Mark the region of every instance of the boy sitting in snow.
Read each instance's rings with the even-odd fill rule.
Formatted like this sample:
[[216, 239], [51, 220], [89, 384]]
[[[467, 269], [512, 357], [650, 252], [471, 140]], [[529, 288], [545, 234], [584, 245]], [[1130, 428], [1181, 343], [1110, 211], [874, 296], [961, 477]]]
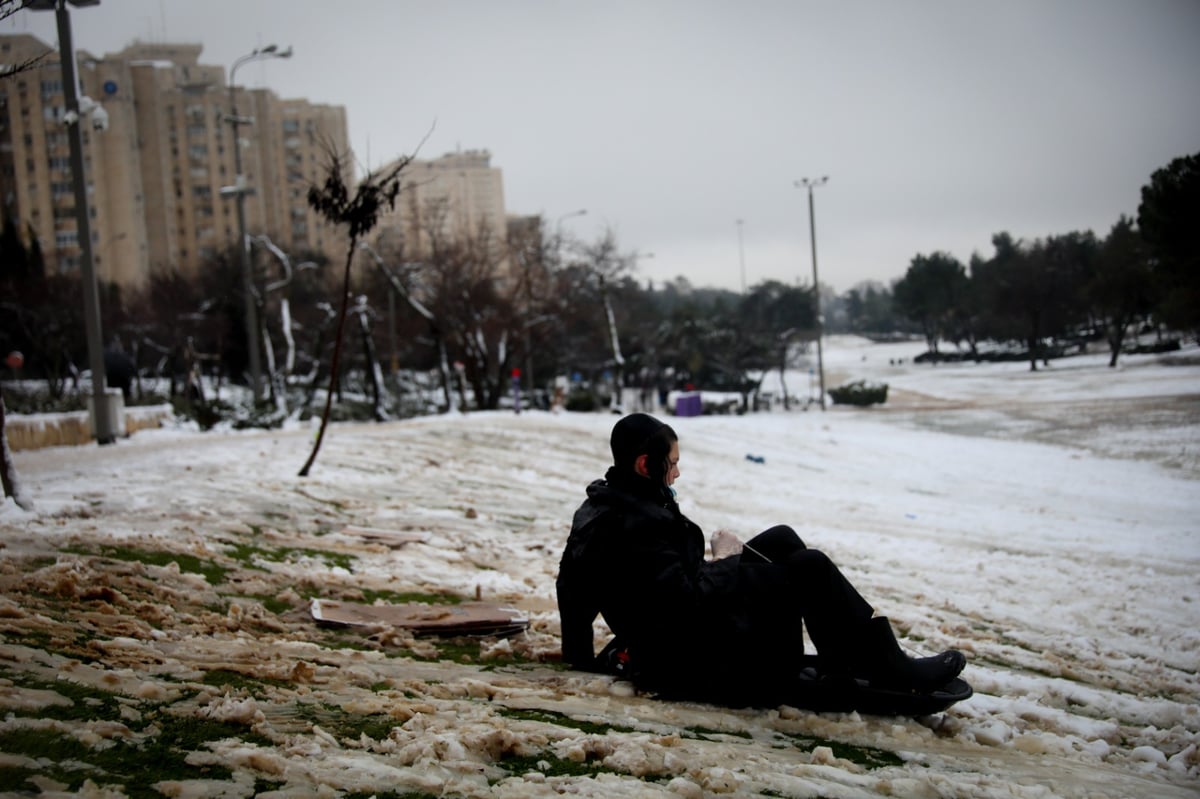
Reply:
[[[671, 427], [646, 414], [631, 414], [617, 421], [611, 436], [613, 467], [587, 487], [587, 498], [576, 512], [556, 583], [565, 661], [578, 669], [621, 672], [642, 688], [667, 696], [742, 705], [787, 703], [800, 673], [803, 651], [802, 624], [806, 624], [826, 675], [867, 681], [871, 688], [927, 694], [951, 682], [965, 666], [965, 656], [952, 649], [931, 657], [911, 658], [900, 649], [887, 619], [879, 617], [824, 553], [806, 546], [789, 526], [775, 526], [743, 544], [731, 533], [717, 530], [712, 539], [713, 560], [704, 560], [705, 541], [700, 528], [681, 513], [671, 486], [679, 476], [679, 440]], [[600, 613], [616, 636], [598, 659], [594, 652], [592, 623]]]

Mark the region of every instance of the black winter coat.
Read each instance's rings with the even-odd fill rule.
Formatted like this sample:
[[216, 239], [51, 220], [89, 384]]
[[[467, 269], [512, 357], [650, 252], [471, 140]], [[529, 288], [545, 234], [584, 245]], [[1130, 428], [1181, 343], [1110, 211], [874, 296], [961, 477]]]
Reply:
[[781, 572], [770, 564], [749, 562], [736, 555], [716, 561], [704, 561], [705, 539], [701, 529], [682, 514], [669, 489], [615, 468], [587, 487], [587, 499], [576, 511], [556, 583], [562, 627], [564, 659], [577, 668], [603, 670], [594, 656], [592, 622], [601, 613], [620, 645], [628, 649], [632, 679], [641, 687], [671, 695], [726, 701], [747, 698], [747, 691], [789, 677], [803, 648], [799, 617], [780, 630], [778, 600], [784, 591]]

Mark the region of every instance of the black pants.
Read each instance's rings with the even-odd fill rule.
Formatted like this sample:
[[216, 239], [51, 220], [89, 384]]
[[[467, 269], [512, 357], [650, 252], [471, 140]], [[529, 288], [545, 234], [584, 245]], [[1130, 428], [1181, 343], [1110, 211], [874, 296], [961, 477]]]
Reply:
[[873, 608], [849, 582], [827, 555], [818, 550], [808, 548], [793, 529], [784, 524], [764, 531], [747, 542], [741, 557], [755, 595], [753, 611], [786, 640], [774, 642], [777, 655], [789, 661], [803, 653], [802, 622], [822, 658], [832, 668], [841, 669], [853, 662], [864, 627], [873, 615]]

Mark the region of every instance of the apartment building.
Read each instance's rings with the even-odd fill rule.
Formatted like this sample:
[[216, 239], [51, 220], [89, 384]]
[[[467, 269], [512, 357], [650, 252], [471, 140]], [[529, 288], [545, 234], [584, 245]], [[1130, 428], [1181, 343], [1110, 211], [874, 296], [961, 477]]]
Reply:
[[[406, 258], [419, 258], [428, 253], [437, 239], [446, 240], [486, 232], [497, 244], [505, 240], [507, 220], [504, 200], [502, 171], [490, 164], [491, 154], [486, 150], [468, 150], [449, 154], [433, 160], [413, 160], [401, 174], [401, 190], [394, 207], [383, 214], [376, 229], [376, 242], [383, 246], [401, 245]], [[384, 173], [395, 166], [395, 162], [377, 171]]]
[[[226, 190], [237, 182], [229, 112], [249, 121], [237, 126], [243, 173], [253, 192], [245, 195], [246, 229], [250, 236], [267, 236], [280, 248], [295, 255], [322, 253], [336, 262], [344, 255], [345, 233], [310, 211], [305, 197], [309, 185], [323, 180], [331, 151], [345, 154], [346, 183], [353, 181], [345, 108], [278, 98], [271, 90], [228, 87], [224, 67], [200, 64], [201, 44], [136, 43], [99, 59], [84, 51], [77, 52], [81, 93], [101, 103], [110, 118], [105, 132], [83, 127], [94, 258], [99, 279], [133, 287], [142, 285], [155, 270], [196, 271], [220, 249], [236, 244], [238, 232], [235, 200]], [[0, 63], [17, 63], [45, 51], [51, 54], [35, 69], [0, 81], [0, 195], [8, 214], [33, 230], [40, 243], [47, 270], [66, 273], [78, 268], [80, 255], [65, 126], [62, 121], [64, 102], [57, 51], [32, 36], [0, 36]]]

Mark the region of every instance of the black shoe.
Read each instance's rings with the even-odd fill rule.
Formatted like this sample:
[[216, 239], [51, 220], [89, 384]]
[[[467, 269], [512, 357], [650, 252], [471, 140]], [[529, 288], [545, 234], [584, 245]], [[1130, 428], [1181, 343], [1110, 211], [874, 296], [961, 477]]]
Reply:
[[947, 684], [961, 673], [966, 664], [965, 655], [955, 650], [948, 650], [934, 656], [913, 658], [904, 653], [896, 640], [888, 619], [879, 616], [870, 620], [866, 626], [861, 650], [864, 675], [873, 687], [885, 689], [915, 691], [919, 693], [929, 693]]

